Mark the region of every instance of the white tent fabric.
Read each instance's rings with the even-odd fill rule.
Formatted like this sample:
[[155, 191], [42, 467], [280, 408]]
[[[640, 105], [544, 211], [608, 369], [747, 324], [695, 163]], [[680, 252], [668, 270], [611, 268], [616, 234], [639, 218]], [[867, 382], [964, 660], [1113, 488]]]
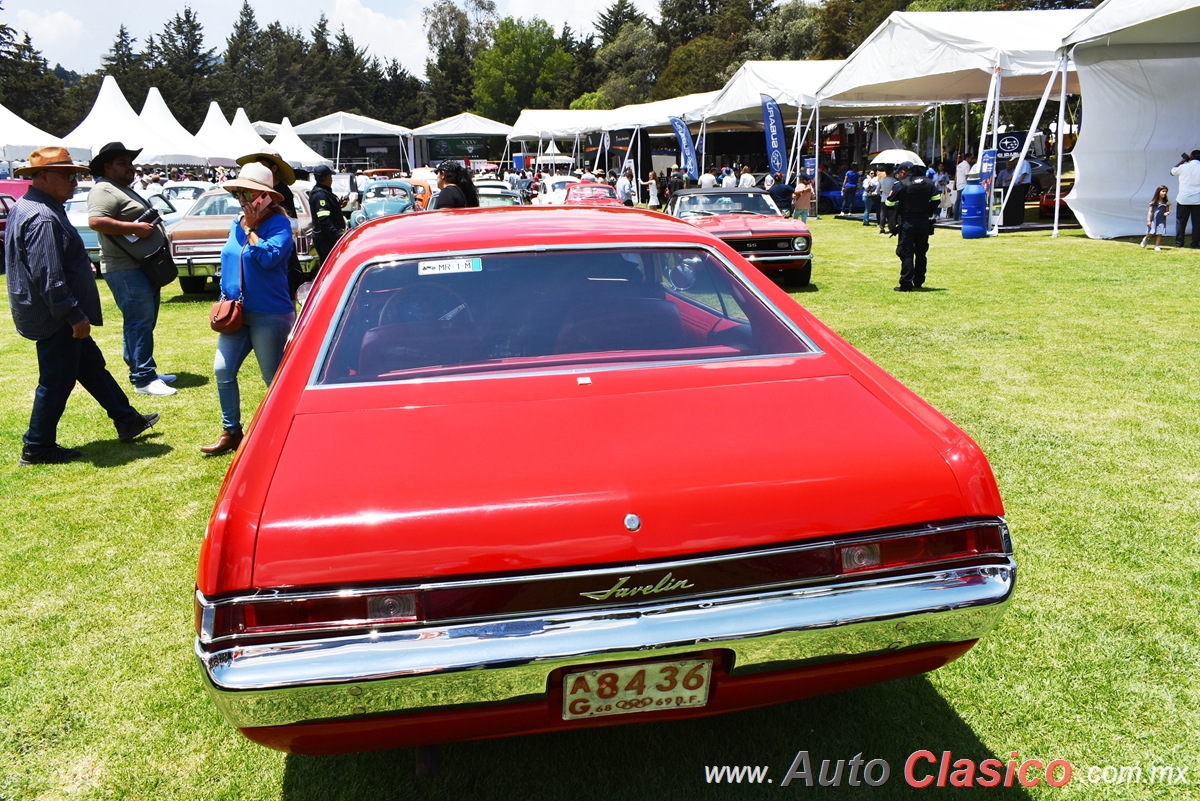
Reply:
[[234, 134], [216, 101], [212, 101], [203, 123], [195, 138], [212, 153], [217, 155], [210, 158], [211, 164], [223, 166], [236, 166], [236, 158], [248, 152], [243, 150], [243, 144], [238, 136]]
[[[1200, 96], [1196, 88], [1196, 76], [1200, 74], [1200, 4], [1195, 0], [1106, 0], [1063, 41], [1075, 61], [1088, 114], [1073, 152], [1077, 183], [1065, 199], [1089, 237], [1102, 238], [1144, 234], [1147, 207], [1157, 185], [1167, 185], [1173, 201], [1179, 184], [1169, 171], [1179, 160], [1179, 153], [1200, 147]], [[1168, 221], [1169, 235], [1174, 235], [1174, 213]]]
[[[1025, 11], [941, 12], [893, 12], [819, 89], [823, 117], [825, 107], [851, 103], [959, 103], [987, 98], [994, 68], [1000, 68], [1002, 96], [1009, 99], [1041, 97], [1048, 77], [1058, 63], [1062, 39], [1092, 12], [1088, 10], [1033, 10]], [[1069, 77], [1068, 92], [1078, 92], [1078, 81]]]
[[280, 124], [260, 120], [252, 122], [252, 126], [256, 133], [265, 139], [263, 140], [268, 140], [276, 135], [280, 128]]
[[95, 153], [106, 143], [117, 141], [132, 149], [140, 149], [150, 142], [151, 136], [145, 125], [130, 105], [112, 76], [105, 76], [96, 99], [86, 118], [63, 139], [68, 147], [90, 148]]
[[355, 114], [344, 112], [336, 112], [293, 127], [295, 132], [299, 137], [344, 136], [379, 135], [406, 136], [413, 133], [412, 129], [402, 126], [392, 124]]
[[252, 124], [243, 108], [239, 106], [229, 127], [242, 145], [242, 150], [238, 153], [238, 157], [257, 152], [270, 146], [254, 129]]
[[602, 130], [613, 131], [640, 128], [670, 128], [669, 117], [677, 117], [688, 123], [702, 121], [705, 111], [720, 92], [713, 91], [688, 95], [649, 103], [628, 105], [611, 110], [602, 126]]
[[333, 161], [324, 157], [302, 142], [295, 132], [288, 118], [284, 117], [271, 144], [290, 165], [310, 170], [319, 165], [333, 166]]
[[496, 121], [468, 112], [464, 112], [454, 116], [431, 123], [412, 130], [412, 135], [418, 137], [449, 136], [507, 136], [512, 132], [512, 127]]
[[210, 153], [207, 148], [202, 144], [177, 121], [167, 106], [157, 87], [150, 87], [140, 117], [149, 135], [149, 139], [144, 143], [142, 152], [137, 158], [137, 163], [160, 165], [192, 165], [207, 166]]
[[611, 110], [595, 109], [580, 110], [562, 109], [527, 109], [522, 111], [508, 136], [508, 141], [535, 141], [556, 138], [573, 138], [578, 135], [602, 129], [606, 115], [611, 114]]
[[749, 61], [742, 65], [711, 102], [702, 115], [711, 128], [714, 122], [741, 122], [763, 124], [761, 95], [766, 94], [775, 100], [787, 117], [794, 118], [798, 108], [815, 106], [817, 89], [822, 85], [845, 63], [841, 60], [806, 60], [802, 61]]
[[[32, 151], [47, 146], [64, 145], [63, 140], [43, 131], [4, 107], [0, 105], [0, 159], [7, 160], [26, 159]], [[92, 151], [90, 147], [67, 147], [73, 159], [83, 162], [90, 161]]]

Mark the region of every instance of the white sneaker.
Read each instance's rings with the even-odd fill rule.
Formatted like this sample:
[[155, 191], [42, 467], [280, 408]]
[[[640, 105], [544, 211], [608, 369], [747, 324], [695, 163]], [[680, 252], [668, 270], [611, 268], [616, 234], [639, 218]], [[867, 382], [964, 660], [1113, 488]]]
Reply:
[[175, 374], [157, 374], [157, 379], [165, 383], [170, 384], [175, 382], [177, 377]]
[[1161, 246], [1157, 246], [1153, 249], [1155, 249], [1155, 251], [1160, 251], [1162, 250]]
[[166, 385], [163, 381], [157, 378], [146, 385], [139, 387], [135, 387], [135, 393], [140, 394], [145, 394], [157, 396], [167, 396], [175, 394], [177, 390]]
[[1148, 237], [1143, 237], [1142, 241], [1141, 239], [1140, 247], [1145, 248], [1147, 244], [1147, 241]]

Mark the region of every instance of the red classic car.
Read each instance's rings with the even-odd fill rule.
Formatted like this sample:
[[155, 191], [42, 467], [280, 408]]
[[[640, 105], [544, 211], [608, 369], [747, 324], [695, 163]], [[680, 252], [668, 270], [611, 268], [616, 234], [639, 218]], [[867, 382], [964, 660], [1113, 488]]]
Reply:
[[623, 206], [612, 186], [591, 181], [583, 181], [567, 185], [563, 205], [572, 205], [614, 206], [619, 207]]
[[812, 266], [811, 233], [803, 222], [785, 218], [766, 190], [758, 188], [693, 188], [674, 192], [663, 212], [681, 218], [719, 237], [759, 269], [780, 278], [787, 286], [805, 286], [810, 283]]
[[[690, 224], [641, 210], [557, 206], [459, 210], [388, 218], [361, 225], [337, 244], [299, 316], [280, 369], [225, 477], [202, 545], [195, 595], [196, 648], [206, 689], [227, 720], [260, 745], [311, 754], [380, 749], [628, 722], [672, 720], [768, 705], [936, 669], [964, 654], [1000, 620], [1014, 589], [1015, 565], [1000, 496], [987, 460], [970, 437], [828, 329], [721, 240]], [[806, 426], [783, 424], [803, 409]]]

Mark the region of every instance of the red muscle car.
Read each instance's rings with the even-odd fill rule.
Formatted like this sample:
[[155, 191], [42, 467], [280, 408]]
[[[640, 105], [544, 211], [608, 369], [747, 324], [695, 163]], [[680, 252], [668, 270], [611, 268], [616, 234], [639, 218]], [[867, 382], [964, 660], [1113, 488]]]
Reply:
[[616, 191], [612, 186], [591, 181], [580, 181], [582, 182], [569, 184], [563, 201], [563, 205], [585, 205], [623, 207], [622, 203], [618, 198]]
[[759, 269], [781, 279], [788, 286], [802, 287], [810, 284], [812, 271], [811, 234], [804, 222], [784, 217], [767, 191], [759, 188], [692, 188], [674, 192], [663, 212], [681, 218], [719, 237]]
[[[773, 704], [933, 670], [963, 655], [998, 622], [1012, 595], [1016, 570], [997, 486], [985, 457], [969, 436], [832, 332], [723, 242], [695, 226], [642, 210], [558, 206], [459, 210], [388, 218], [361, 225], [337, 244], [301, 312], [280, 368], [222, 484], [202, 547], [195, 594], [196, 650], [207, 691], [228, 721], [254, 742], [286, 751], [315, 754], [390, 748], [630, 722], [673, 720]], [[803, 409], [806, 426], [780, 424]]]

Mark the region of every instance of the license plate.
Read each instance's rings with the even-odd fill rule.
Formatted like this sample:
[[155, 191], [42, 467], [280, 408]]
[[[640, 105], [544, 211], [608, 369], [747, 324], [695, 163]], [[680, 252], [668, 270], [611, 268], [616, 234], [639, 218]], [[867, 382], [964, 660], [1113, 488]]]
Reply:
[[708, 699], [712, 665], [712, 659], [695, 659], [591, 669], [566, 674], [563, 687], [563, 719], [569, 720], [658, 710], [703, 707]]

